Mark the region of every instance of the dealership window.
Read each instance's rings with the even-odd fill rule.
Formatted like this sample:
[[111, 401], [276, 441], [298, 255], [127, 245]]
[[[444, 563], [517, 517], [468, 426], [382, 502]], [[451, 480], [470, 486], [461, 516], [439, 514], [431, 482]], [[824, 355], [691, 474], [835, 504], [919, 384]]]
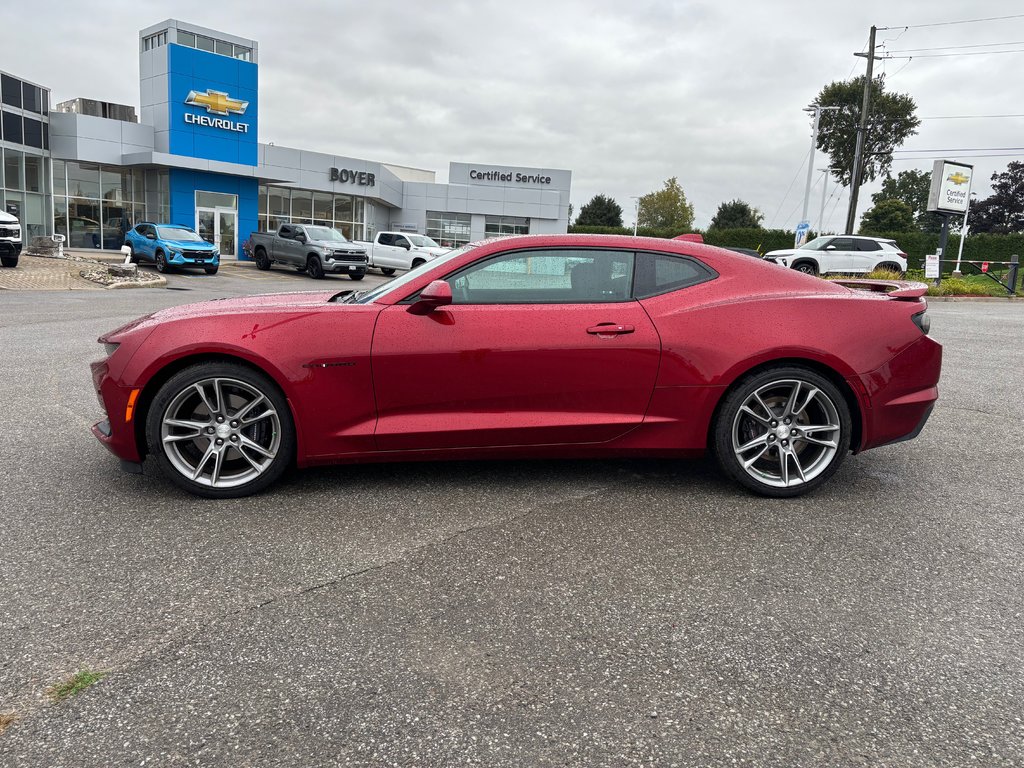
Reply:
[[281, 225], [289, 223], [314, 223], [335, 228], [351, 239], [361, 239], [365, 236], [364, 199], [344, 195], [261, 185], [259, 189], [259, 231], [277, 231]]
[[251, 61], [252, 52], [251, 48], [235, 45], [233, 48], [233, 54], [234, 58], [246, 61]]
[[[53, 161], [53, 184], [55, 192], [53, 203], [55, 232], [65, 235], [69, 247], [78, 248], [117, 250], [124, 244], [124, 234], [138, 220], [143, 218], [145, 207], [143, 175], [130, 169], [74, 162]], [[166, 183], [167, 172], [161, 172]]]
[[2, 117], [3, 139], [9, 143], [23, 144], [22, 116], [16, 113], [4, 111]]
[[22, 104], [22, 84], [20, 80], [11, 76], [5, 74], [0, 77], [0, 97], [3, 103], [13, 107], [21, 108]]
[[188, 47], [195, 47], [195, 41], [196, 37], [195, 34], [181, 30], [177, 30], [177, 44]]
[[4, 152], [4, 185], [7, 189], [20, 190], [24, 189], [23, 170], [24, 172], [24, 154], [21, 150], [7, 149]]
[[530, 219], [523, 217], [501, 216], [485, 216], [485, 237], [491, 237], [509, 235], [524, 235], [529, 233]]
[[24, 189], [28, 192], [46, 192], [45, 158], [35, 155], [30, 155], [26, 154], [24, 158], [25, 178], [25, 184]]
[[469, 243], [471, 239], [471, 218], [470, 214], [428, 211], [426, 215], [426, 234], [444, 247], [451, 248], [457, 248]]
[[167, 44], [167, 32], [164, 31], [143, 39], [143, 50], [151, 50], [163, 46]]

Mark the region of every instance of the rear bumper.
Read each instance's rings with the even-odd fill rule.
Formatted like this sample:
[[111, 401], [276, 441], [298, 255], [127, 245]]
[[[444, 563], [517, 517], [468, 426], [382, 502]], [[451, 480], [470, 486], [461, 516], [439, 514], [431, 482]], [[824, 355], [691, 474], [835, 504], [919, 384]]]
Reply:
[[922, 431], [938, 398], [938, 384], [941, 368], [942, 347], [927, 336], [923, 337], [875, 371], [861, 376], [856, 383], [864, 396], [865, 406], [863, 410], [862, 435], [860, 451], [914, 438]]

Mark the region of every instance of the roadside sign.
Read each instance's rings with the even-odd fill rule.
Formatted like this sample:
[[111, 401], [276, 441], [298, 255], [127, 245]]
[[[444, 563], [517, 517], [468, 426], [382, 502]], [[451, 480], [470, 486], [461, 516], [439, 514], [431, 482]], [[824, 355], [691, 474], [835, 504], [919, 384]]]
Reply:
[[983, 262], [981, 266], [981, 272], [983, 273], [987, 273], [989, 268], [989, 262]]
[[948, 214], [963, 215], [967, 210], [969, 203], [973, 166], [944, 160], [936, 160], [933, 165], [932, 180], [927, 206], [928, 211]]
[[938, 279], [940, 276], [940, 259], [939, 254], [927, 254], [925, 257], [925, 279]]
[[807, 242], [810, 226], [809, 221], [800, 221], [795, 232], [795, 238], [794, 247], [798, 248]]

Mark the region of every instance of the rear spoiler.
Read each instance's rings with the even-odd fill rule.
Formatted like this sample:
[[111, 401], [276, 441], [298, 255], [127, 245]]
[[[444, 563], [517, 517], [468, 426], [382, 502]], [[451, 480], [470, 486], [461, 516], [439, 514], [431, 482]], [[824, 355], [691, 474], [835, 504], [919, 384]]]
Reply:
[[855, 290], [883, 293], [892, 298], [906, 300], [916, 300], [923, 296], [927, 293], [928, 287], [925, 283], [906, 281], [874, 280], [859, 279], [845, 279], [832, 281], [843, 286]]

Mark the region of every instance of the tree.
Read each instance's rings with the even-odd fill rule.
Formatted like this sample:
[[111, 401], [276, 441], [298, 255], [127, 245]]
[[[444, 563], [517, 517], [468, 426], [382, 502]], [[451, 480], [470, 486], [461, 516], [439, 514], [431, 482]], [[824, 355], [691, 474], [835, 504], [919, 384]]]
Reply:
[[764, 218], [762, 213], [743, 201], [737, 199], [730, 202], [722, 202], [709, 226], [710, 229], [759, 228]]
[[622, 227], [622, 207], [611, 198], [601, 194], [597, 194], [590, 201], [582, 206], [576, 221], [576, 225]]
[[941, 214], [927, 212], [927, 206], [931, 183], [931, 172], [913, 169], [900, 172], [895, 178], [889, 176], [883, 180], [881, 190], [872, 195], [872, 202], [876, 205], [884, 200], [899, 200], [909, 205], [913, 212], [918, 229], [924, 232], [937, 233], [941, 230], [942, 220]]
[[[883, 75], [872, 79], [870, 108], [863, 150], [863, 171], [860, 184], [873, 180], [880, 175], [888, 175], [891, 167], [893, 150], [902, 145], [907, 138], [916, 134], [921, 121], [915, 116], [916, 104], [909, 95], [885, 92]], [[824, 87], [815, 100], [821, 107], [834, 106], [838, 110], [821, 110], [817, 148], [828, 154], [833, 176], [844, 186], [850, 186], [865, 80], [865, 75], [846, 81], [836, 81]]]
[[992, 174], [993, 194], [988, 197], [973, 204], [968, 211], [968, 222], [972, 233], [984, 232], [995, 233], [1024, 233], [1024, 162], [1009, 162], [1006, 172]]
[[904, 232], [911, 232], [916, 229], [914, 213], [910, 205], [901, 200], [891, 199], [883, 199], [878, 202], [862, 216], [860, 234]]
[[639, 227], [657, 229], [671, 229], [679, 231], [689, 231], [692, 227], [694, 212], [692, 205], [688, 203], [685, 194], [679, 185], [676, 177], [672, 177], [664, 183], [664, 189], [644, 195], [639, 199], [637, 223]]

